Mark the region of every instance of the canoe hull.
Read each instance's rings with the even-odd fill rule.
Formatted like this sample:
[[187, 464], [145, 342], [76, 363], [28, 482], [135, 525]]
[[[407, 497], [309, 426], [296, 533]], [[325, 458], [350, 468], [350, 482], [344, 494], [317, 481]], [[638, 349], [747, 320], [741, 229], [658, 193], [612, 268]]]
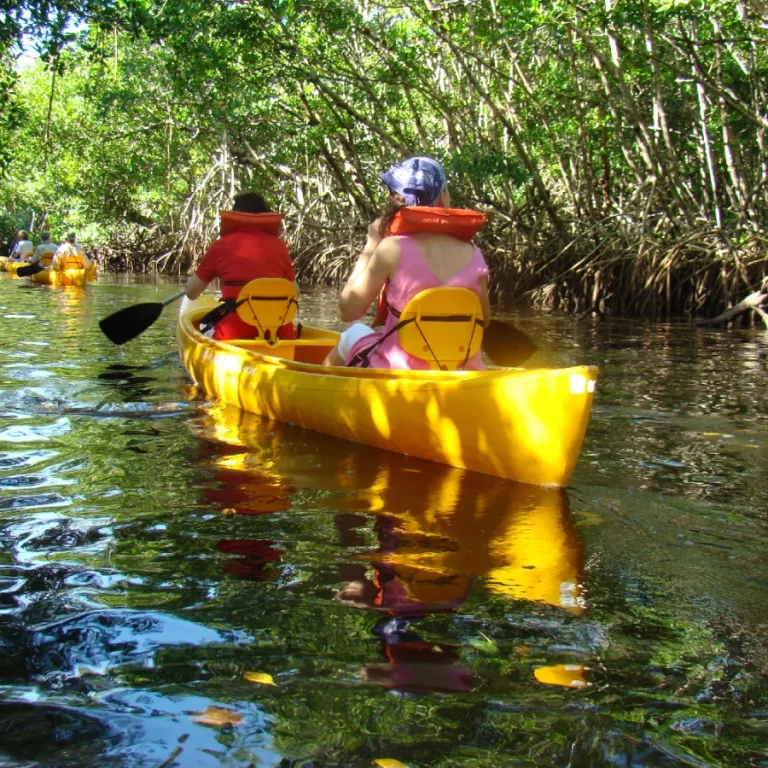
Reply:
[[58, 286], [82, 286], [96, 278], [96, 267], [95, 265], [85, 269], [53, 270], [44, 270], [31, 275], [29, 279], [34, 282], [40, 284]]
[[287, 359], [258, 353], [267, 346], [259, 342], [227, 344], [211, 340], [198, 332], [193, 322], [214, 304], [208, 296], [193, 302], [185, 301], [180, 310], [178, 333], [181, 358], [192, 379], [209, 394], [252, 413], [363, 444], [534, 485], [566, 486], [575, 466], [587, 428], [598, 369], [591, 367], [534, 370], [496, 369], [485, 372], [426, 372], [324, 368], [316, 364], [336, 342], [337, 334], [304, 328], [310, 338], [299, 342], [278, 342], [271, 352], [297, 358]]
[[13, 277], [17, 277], [16, 273], [19, 268], [23, 266], [28, 266], [25, 262], [17, 261], [6, 260], [4, 267], [5, 271]]

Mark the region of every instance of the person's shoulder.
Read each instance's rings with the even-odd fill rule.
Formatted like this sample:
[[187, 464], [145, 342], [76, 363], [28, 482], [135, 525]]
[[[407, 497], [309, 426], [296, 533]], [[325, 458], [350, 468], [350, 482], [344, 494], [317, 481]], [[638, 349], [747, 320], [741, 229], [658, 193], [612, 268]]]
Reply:
[[400, 248], [403, 241], [406, 240], [406, 237], [397, 235], [391, 235], [379, 241], [376, 251], [384, 253], [398, 251]]
[[381, 240], [374, 252], [374, 256], [378, 261], [386, 263], [392, 263], [398, 260], [401, 252], [401, 246], [405, 238], [398, 236], [390, 236]]
[[233, 233], [218, 238], [212, 242], [205, 252], [204, 257], [211, 255], [216, 255], [216, 254], [226, 250], [227, 246], [227, 238], [230, 238]]

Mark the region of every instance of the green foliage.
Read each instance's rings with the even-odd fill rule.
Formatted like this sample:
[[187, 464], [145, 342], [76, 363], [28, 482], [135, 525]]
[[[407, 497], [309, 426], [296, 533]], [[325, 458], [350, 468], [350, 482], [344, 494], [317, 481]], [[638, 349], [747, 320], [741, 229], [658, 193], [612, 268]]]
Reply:
[[[216, 230], [216, 214], [240, 187], [259, 187], [287, 214], [287, 236], [294, 251], [308, 256], [299, 266], [303, 274], [336, 279], [344, 271], [335, 256], [379, 211], [384, 191], [377, 179], [384, 166], [405, 155], [428, 152], [447, 163], [455, 199], [493, 211], [519, 235], [515, 247], [551, 264], [528, 289], [550, 284], [564, 268], [553, 255], [562, 252], [598, 272], [616, 250], [579, 249], [594, 238], [594, 226], [606, 227], [601, 239], [620, 238], [627, 253], [642, 252], [645, 237], [672, 247], [694, 234], [742, 245], [742, 262], [768, 218], [766, 120], [761, 111], [768, 64], [761, 17], [726, 0], [705, 4], [636, 0], [603, 4], [478, 2], [370, 4], [361, 0], [222, 2], [194, 0], [123, 0], [111, 4], [19, 5], [8, 47], [22, 34], [24, 17], [41, 53], [40, 64], [14, 73], [11, 54], [0, 89], [0, 171], [5, 164], [10, 207], [43, 211], [55, 222], [89, 226], [99, 243], [143, 242], [143, 265], [170, 266], [197, 258]], [[506, 274], [509, 244], [492, 221], [488, 236], [491, 260]]]

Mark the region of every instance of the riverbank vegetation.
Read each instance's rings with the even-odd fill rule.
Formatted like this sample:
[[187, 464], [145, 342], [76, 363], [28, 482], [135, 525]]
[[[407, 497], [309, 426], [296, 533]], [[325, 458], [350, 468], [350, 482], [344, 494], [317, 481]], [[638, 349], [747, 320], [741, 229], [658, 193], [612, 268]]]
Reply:
[[555, 310], [643, 315], [714, 315], [758, 289], [766, 271], [768, 204], [768, 7], [760, 0], [605, 0], [601, 3], [428, 0], [223, 3], [198, 0], [127, 0], [116, 6], [67, 3], [68, 16], [26, 15], [46, 49], [42, 60], [15, 67], [13, 33], [6, 33], [0, 149], [5, 157], [5, 228], [34, 225], [81, 230], [108, 269], [185, 271], [217, 233], [217, 212], [243, 186], [262, 190], [286, 216], [285, 231], [302, 280], [333, 282], [343, 278], [385, 196], [377, 177], [387, 165], [408, 154], [429, 153], [445, 163], [455, 204], [483, 209], [492, 215], [480, 242], [492, 266], [494, 292]]

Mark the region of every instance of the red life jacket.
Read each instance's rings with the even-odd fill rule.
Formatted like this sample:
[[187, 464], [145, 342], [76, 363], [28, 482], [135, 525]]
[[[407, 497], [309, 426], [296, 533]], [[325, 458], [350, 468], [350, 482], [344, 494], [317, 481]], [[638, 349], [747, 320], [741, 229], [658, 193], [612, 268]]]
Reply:
[[[280, 224], [284, 218], [282, 214], [272, 212], [264, 213], [248, 213], [225, 210], [221, 210], [220, 215], [220, 233], [221, 237], [237, 232], [250, 233], [261, 232], [275, 237], [279, 236]], [[223, 340], [234, 339], [245, 339], [254, 338], [256, 334], [256, 329], [242, 321], [235, 312], [224, 317], [216, 326], [214, 338]], [[221, 284], [221, 295], [224, 300], [232, 300], [236, 299], [244, 285], [251, 280], [237, 281], [226, 281], [222, 279]], [[286, 339], [296, 338], [296, 330], [290, 322], [278, 330], [278, 337]]]
[[[274, 236], [278, 236], [281, 222], [284, 218], [282, 214], [272, 212], [264, 213], [248, 213], [225, 210], [220, 210], [220, 236], [224, 236], [235, 232], [263, 232]], [[241, 289], [248, 281], [228, 282], [222, 280], [221, 289], [222, 299], [233, 299], [237, 297]]]

